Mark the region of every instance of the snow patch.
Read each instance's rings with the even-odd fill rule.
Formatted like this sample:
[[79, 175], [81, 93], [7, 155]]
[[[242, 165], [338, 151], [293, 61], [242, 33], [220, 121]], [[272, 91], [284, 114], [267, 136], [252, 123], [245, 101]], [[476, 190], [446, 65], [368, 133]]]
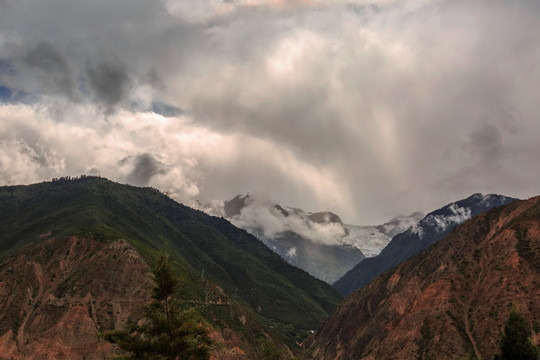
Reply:
[[429, 215], [425, 218], [424, 223], [433, 227], [439, 232], [447, 231], [448, 227], [463, 223], [465, 221], [471, 218], [471, 211], [469, 208], [459, 207], [456, 203], [452, 203], [448, 208], [452, 213], [451, 215]]
[[346, 224], [344, 225], [348, 232], [347, 241], [362, 252], [367, 257], [373, 257], [378, 255], [386, 245], [390, 242], [391, 238], [384, 233], [380, 231], [379, 227], [375, 226], [358, 226]]

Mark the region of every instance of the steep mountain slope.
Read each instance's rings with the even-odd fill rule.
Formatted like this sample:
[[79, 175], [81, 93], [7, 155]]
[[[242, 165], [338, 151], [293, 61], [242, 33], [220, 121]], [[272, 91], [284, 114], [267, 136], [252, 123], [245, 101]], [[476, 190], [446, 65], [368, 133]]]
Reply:
[[418, 252], [439, 241], [452, 231], [457, 225], [478, 214], [494, 207], [504, 205], [516, 200], [512, 198], [499, 195], [489, 195], [475, 194], [467, 198], [447, 205], [427, 215], [416, 225], [404, 232], [393, 237], [389, 244], [384, 248], [378, 256], [362, 261], [332, 285], [343, 295], [348, 295], [354, 291], [366, 285], [377, 276], [407, 259]]
[[361, 260], [365, 259], [360, 250], [348, 244], [338, 245], [340, 246], [315, 243], [301, 236], [294, 232], [288, 231], [278, 235], [273, 238], [268, 238], [262, 235], [257, 236], [274, 251], [291, 264], [300, 268], [306, 271], [315, 277], [329, 283], [333, 282], [345, 273]]
[[107, 244], [93, 239], [73, 237], [52, 238], [26, 247], [24, 251], [0, 263], [0, 298], [4, 299], [0, 309], [0, 359], [8, 359], [21, 357], [26, 359], [39, 358], [75, 358], [102, 359], [104, 354], [114, 351], [112, 345], [100, 340], [95, 336], [83, 336], [95, 332], [99, 329], [108, 329], [118, 325], [137, 313], [137, 308], [149, 301], [148, 290], [150, 283], [147, 265], [132, 246], [124, 240], [118, 240]]
[[[154, 189], [133, 187], [94, 177], [84, 177], [76, 179], [61, 179], [51, 182], [25, 186], [0, 187], [0, 251], [2, 271], [13, 271], [17, 259], [38, 252], [37, 248], [45, 241], [55, 242], [73, 238], [109, 246], [122, 238], [145, 263], [151, 263], [160, 250], [170, 252], [177, 274], [182, 278], [178, 296], [188, 304], [195, 305], [223, 333], [233, 333], [229, 338], [242, 338], [255, 347], [258, 337], [267, 337], [269, 332], [287, 328], [289, 333], [283, 339], [292, 345], [301, 334], [316, 327], [341, 300], [340, 295], [327, 284], [288, 264], [253, 236], [220, 218], [215, 218], [177, 203]], [[66, 300], [57, 294], [59, 285], [65, 292], [77, 294], [82, 299], [104, 297], [111, 297], [109, 304], [114, 304], [114, 295], [106, 291], [101, 296], [96, 287], [103, 291], [101, 283], [90, 285], [86, 284], [101, 278], [85, 274], [88, 264], [82, 260], [103, 248], [87, 253], [78, 250], [74, 256], [81, 261], [73, 264], [73, 276], [69, 276], [65, 266], [66, 259], [55, 257], [56, 267], [38, 258], [49, 256], [55, 247], [43, 251], [44, 255], [26, 259], [25, 263], [37, 263], [34, 274], [25, 279], [19, 279], [16, 272], [12, 282], [2, 280], [0, 289], [10, 296], [15, 296], [17, 289], [26, 289], [30, 309], [0, 304], [0, 336], [5, 346], [20, 345], [30, 341], [35, 349], [39, 343], [32, 343], [34, 337], [27, 331], [20, 332], [21, 322], [28, 324], [49, 300], [56, 303], [65, 301], [66, 308], [60, 308], [58, 318], [67, 316], [67, 310], [83, 300], [72, 298]], [[116, 325], [129, 315], [130, 309], [119, 310], [122, 316], [116, 317], [117, 306], [107, 320], [107, 326], [95, 322], [94, 331], [106, 329], [113, 321]], [[73, 337], [95, 336], [72, 329], [74, 324], [61, 324], [73, 331]], [[54, 332], [54, 322], [46, 321], [44, 331]], [[143, 281], [138, 279], [140, 294]], [[92, 310], [92, 316], [102, 316]]]
[[312, 350], [314, 359], [416, 359], [419, 350], [426, 350], [428, 358], [445, 359], [463, 358], [468, 354], [489, 360], [497, 350], [497, 342], [513, 301], [520, 307], [521, 311], [534, 330], [536, 342], [540, 339], [540, 196], [526, 201], [518, 201], [482, 214], [466, 222], [443, 240], [414, 256], [395, 268], [386, 272], [368, 285], [350, 296], [327, 320], [319, 331], [304, 343]]

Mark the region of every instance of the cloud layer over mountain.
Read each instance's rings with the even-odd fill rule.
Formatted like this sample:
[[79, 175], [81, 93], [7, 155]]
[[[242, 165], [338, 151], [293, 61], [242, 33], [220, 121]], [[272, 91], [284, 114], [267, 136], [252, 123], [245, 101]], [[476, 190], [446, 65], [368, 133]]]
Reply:
[[65, 175], [98, 174], [137, 185], [155, 186], [186, 203], [228, 198], [251, 190], [277, 202], [305, 208], [334, 210], [348, 223], [378, 223], [401, 213], [432, 208], [474, 192], [495, 192], [524, 198], [538, 193], [540, 141], [540, 103], [537, 98], [540, 81], [540, 9], [538, 1], [391, 0], [369, 1], [246, 0], [230, 1], [206, 0], [164, 0], [160, 1], [0, 0], [0, 184], [27, 183]]
[[[227, 210], [223, 215], [239, 227], [268, 238], [275, 238], [286, 232], [292, 232], [310, 241], [318, 244], [333, 245], [356, 245], [356, 239], [349, 237], [346, 229], [338, 216], [334, 214], [321, 212], [317, 213], [305, 212], [304, 210], [287, 207], [283, 207], [268, 200], [256, 197], [239, 195], [230, 202], [241, 202], [241, 207], [238, 208], [237, 214], [227, 214]], [[222, 215], [218, 213], [214, 212], [213, 215]]]

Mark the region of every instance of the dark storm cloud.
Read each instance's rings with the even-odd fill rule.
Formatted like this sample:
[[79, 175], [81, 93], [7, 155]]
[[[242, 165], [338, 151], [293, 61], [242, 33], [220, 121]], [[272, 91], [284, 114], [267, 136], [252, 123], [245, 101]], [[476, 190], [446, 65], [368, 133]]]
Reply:
[[[64, 95], [72, 100], [98, 104], [108, 109], [130, 107], [132, 103], [140, 103], [143, 109], [153, 101], [170, 102], [160, 98], [167, 84], [161, 78], [169, 79], [171, 71], [177, 71], [182, 62], [184, 46], [191, 43], [197, 35], [193, 29], [198, 26], [187, 25], [180, 19], [171, 18], [161, 1], [144, 1], [140, 0], [111, 2], [99, 0], [89, 2], [80, 0], [44, 0], [31, 2], [27, 7], [13, 1], [0, 16], [0, 58], [12, 59], [14, 68], [20, 71], [15, 75], [4, 77], [7, 86], [42, 95]], [[152, 85], [156, 91], [144, 99], [132, 98], [122, 104], [134, 86]]]
[[506, 152], [505, 151], [500, 130], [494, 125], [490, 123], [485, 123], [473, 130], [470, 136], [470, 141], [467, 147], [471, 155], [479, 159], [479, 165], [489, 168], [496, 168], [500, 166], [502, 158]]
[[5, 14], [9, 8], [7, 7], [11, 6], [11, 4], [12, 0], [0, 0], [0, 18], [1, 20], [3, 16], [6, 16], [1, 14]]
[[92, 90], [98, 100], [110, 108], [118, 103], [125, 98], [129, 90], [130, 84], [130, 80], [125, 68], [118, 64], [106, 63], [100, 63], [96, 65], [89, 67], [87, 71], [88, 80]]
[[150, 154], [145, 153], [135, 157], [133, 160], [133, 169], [127, 177], [128, 182], [134, 185], [139, 186], [147, 186], [154, 175], [165, 173], [161, 163], [157, 160]]
[[60, 93], [70, 98], [74, 97], [74, 83], [72, 78], [72, 74], [66, 61], [62, 54], [49, 43], [43, 41], [26, 51], [22, 59], [25, 67], [36, 72], [36, 78], [42, 82], [44, 87]]

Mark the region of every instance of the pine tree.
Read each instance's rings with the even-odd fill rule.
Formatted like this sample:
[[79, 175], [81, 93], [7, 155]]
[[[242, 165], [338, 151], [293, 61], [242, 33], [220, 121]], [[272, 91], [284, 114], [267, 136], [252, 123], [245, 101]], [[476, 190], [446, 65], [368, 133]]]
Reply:
[[536, 360], [538, 356], [538, 348], [533, 344], [530, 336], [531, 332], [530, 328], [528, 324], [520, 313], [516, 304], [513, 304], [512, 309], [504, 326], [504, 330], [499, 344], [500, 354], [495, 355], [495, 359], [500, 360]]
[[181, 311], [177, 301], [172, 297], [178, 284], [178, 280], [175, 276], [167, 255], [161, 254], [153, 271], [154, 287], [152, 291], [152, 302], [144, 308], [145, 318], [140, 323], [130, 323], [122, 330], [111, 331], [105, 334], [105, 339], [116, 344], [128, 354], [118, 357], [124, 359], [158, 359], [162, 360], [191, 359], [209, 359], [212, 342], [208, 335], [209, 326], [200, 315], [193, 309]]

